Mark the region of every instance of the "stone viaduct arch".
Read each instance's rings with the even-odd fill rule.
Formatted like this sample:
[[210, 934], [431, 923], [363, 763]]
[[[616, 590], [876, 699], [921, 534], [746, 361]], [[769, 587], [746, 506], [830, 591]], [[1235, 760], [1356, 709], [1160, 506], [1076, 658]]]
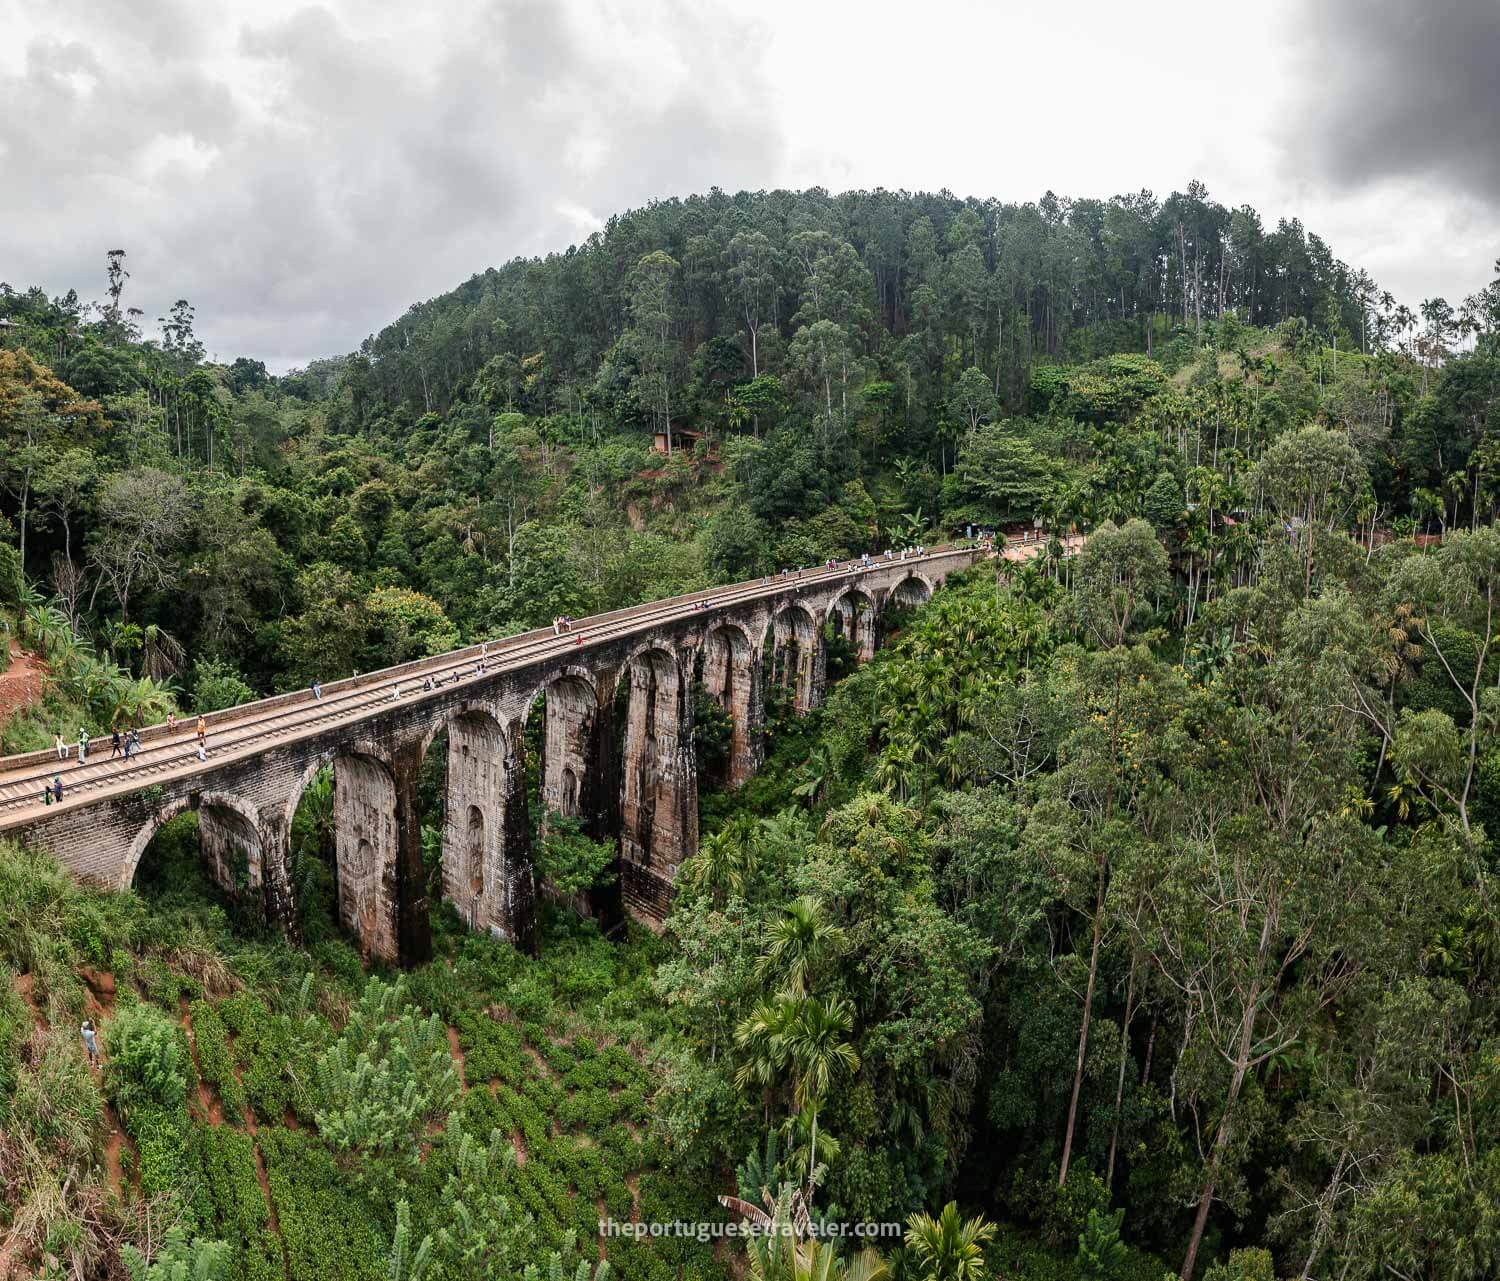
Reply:
[[764, 715], [763, 665], [759, 646], [743, 623], [724, 620], [710, 627], [705, 634], [702, 647], [701, 678], [705, 691], [730, 717], [732, 726], [728, 774], [730, 786], [739, 786], [753, 776], [763, 759], [764, 747], [763, 735]]
[[836, 633], [850, 643], [858, 660], [864, 662], [874, 657], [876, 648], [878, 611], [875, 601], [858, 586], [851, 586], [835, 598], [829, 608], [828, 617]]
[[902, 607], [912, 607], [922, 605], [932, 598], [934, 589], [933, 584], [924, 576], [914, 571], [894, 585], [888, 593], [887, 601]]
[[[339, 915], [367, 955], [391, 962], [419, 963], [431, 950], [416, 780], [436, 734], [448, 733], [441, 891], [467, 923], [531, 949], [536, 943], [535, 885], [526, 786], [526, 725], [534, 709], [542, 706], [539, 824], [549, 812], [579, 818], [588, 836], [619, 841], [619, 888], [590, 898], [589, 907], [607, 920], [624, 908], [649, 923], [661, 920], [670, 904], [676, 870], [697, 848], [697, 762], [692, 728], [696, 681], [734, 721], [728, 781], [740, 785], [762, 762], [767, 672], [801, 714], [820, 704], [826, 679], [825, 626], [851, 637], [862, 659], [873, 655], [882, 609], [926, 600], [945, 578], [985, 553], [963, 549], [782, 576], [582, 620], [562, 636], [549, 628], [325, 685], [319, 699], [302, 690], [208, 716], [208, 760], [199, 763], [190, 730], [150, 727], [131, 762], [58, 763], [48, 752], [0, 760], [0, 832], [50, 850], [85, 881], [122, 889], [131, 883], [143, 851], [162, 824], [190, 808], [198, 812], [203, 854], [217, 883], [258, 903], [268, 921], [296, 929], [289, 871], [291, 825], [299, 802], [316, 773], [331, 766]], [[42, 807], [39, 787], [59, 771], [68, 790], [61, 804]]]
[[821, 703], [826, 681], [826, 653], [823, 646], [820, 621], [822, 613], [816, 614], [803, 602], [794, 600], [777, 611], [772, 618], [773, 656], [772, 669], [774, 682], [790, 693], [794, 710], [800, 714], [810, 711]]

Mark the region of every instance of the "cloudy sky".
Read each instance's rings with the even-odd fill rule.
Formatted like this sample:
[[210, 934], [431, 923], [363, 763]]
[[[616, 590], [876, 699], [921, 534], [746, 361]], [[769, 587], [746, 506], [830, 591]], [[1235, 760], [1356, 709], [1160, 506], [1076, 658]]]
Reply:
[[1198, 176], [1223, 203], [1253, 203], [1268, 223], [1294, 215], [1411, 305], [1439, 292], [1455, 300], [1485, 283], [1500, 249], [1500, 3], [1492, 0], [1271, 0], [1251, 10], [1184, 0], [1078, 0], [1041, 6], [1005, 0], [762, 0], [754, 6], [705, 0], [328, 0], [320, 4], [281, 0], [0, 0], [0, 280], [99, 297], [107, 248], [128, 249], [127, 300], [155, 319], [179, 296], [193, 301], [211, 354], [257, 356], [278, 370], [351, 348], [414, 301], [444, 291], [484, 266], [578, 242], [613, 212], [661, 195], [780, 186], [927, 188], [1014, 200], [1180, 187]]

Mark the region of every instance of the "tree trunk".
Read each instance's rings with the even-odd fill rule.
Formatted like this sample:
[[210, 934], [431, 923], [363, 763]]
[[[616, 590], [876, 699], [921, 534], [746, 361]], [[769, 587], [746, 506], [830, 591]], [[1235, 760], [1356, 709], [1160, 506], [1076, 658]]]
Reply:
[[1233, 1112], [1248, 1069], [1253, 1036], [1253, 1029], [1260, 998], [1260, 985], [1252, 984], [1242, 1015], [1240, 1035], [1229, 1089], [1216, 1133], [1187, 1251], [1179, 1276], [1179, 1281], [1190, 1281], [1195, 1268], [1197, 1254], [1206, 1225], [1224, 1153], [1227, 1149], [1232, 1129]]
[[1112, 1128], [1106, 1167], [1106, 1190], [1112, 1189], [1112, 1184], [1120, 1125], [1120, 1115], [1123, 1097], [1123, 1088], [1129, 1052], [1129, 1030], [1134, 1011], [1134, 1001], [1137, 959], [1132, 956], [1127, 992], [1127, 1001], [1122, 1032]]
[[1064, 1146], [1061, 1161], [1058, 1187], [1063, 1187], [1066, 1182], [1075, 1130], [1077, 1111], [1085, 1063], [1092, 1002], [1096, 981], [1101, 941], [1106, 861], [1100, 857], [1099, 864], [1090, 963], [1080, 1030], [1074, 1079], [1067, 1118]]

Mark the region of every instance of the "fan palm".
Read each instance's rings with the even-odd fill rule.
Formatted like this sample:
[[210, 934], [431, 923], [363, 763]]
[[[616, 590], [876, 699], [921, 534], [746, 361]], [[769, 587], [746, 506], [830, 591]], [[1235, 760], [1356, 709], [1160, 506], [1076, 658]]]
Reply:
[[162, 720], [174, 705], [174, 691], [170, 685], [144, 677], [133, 680], [124, 677], [113, 685], [114, 706], [111, 710], [110, 723], [114, 725], [125, 724], [140, 725]]

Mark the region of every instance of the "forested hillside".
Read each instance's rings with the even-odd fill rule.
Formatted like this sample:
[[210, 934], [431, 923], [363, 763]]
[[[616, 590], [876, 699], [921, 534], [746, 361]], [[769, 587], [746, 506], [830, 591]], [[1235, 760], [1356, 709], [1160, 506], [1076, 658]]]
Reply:
[[[804, 719], [771, 700], [765, 769], [734, 792], [702, 768], [702, 836], [663, 936], [613, 937], [551, 903], [538, 961], [437, 914], [435, 960], [403, 979], [368, 971], [334, 921], [329, 780], [311, 788], [294, 825], [298, 941], [273, 934], [203, 880], [192, 814], [163, 829], [128, 894], [73, 887], [45, 855], [0, 849], [0, 1228], [0, 1268], [165, 1279], [177, 1263], [236, 1278], [506, 1277], [609, 1266], [626, 1278], [838, 1277], [875, 1281], [875, 1260], [825, 1243], [788, 1259], [735, 1242], [588, 1240], [599, 1218], [725, 1220], [713, 1197], [731, 1192], [794, 1222], [793, 1188], [819, 1220], [906, 1224], [878, 1247], [894, 1280], [1143, 1281], [1180, 1277], [1475, 1280], [1500, 1274], [1500, 1000], [1496, 985], [1500, 504], [1500, 283], [1410, 312], [1294, 222], [1275, 228], [1188, 192], [1014, 206], [895, 192], [718, 194], [634, 210], [568, 253], [493, 269], [407, 314], [353, 352], [277, 378], [252, 359], [207, 363], [186, 301], [154, 327], [131, 310], [127, 255], [108, 254], [102, 304], [0, 289], [0, 624], [49, 668], [45, 689], [0, 727], [6, 752], [247, 698], [689, 588], [987, 527], [1041, 528], [1048, 553], [1024, 568], [986, 561], [889, 627], [878, 657], [862, 666], [831, 636], [827, 703]], [[555, 880], [607, 875], [612, 849], [537, 828], [539, 868]], [[421, 791], [435, 904], [444, 817], [439, 753]], [[100, 1022], [105, 1065], [92, 1077], [73, 1029], [87, 1012]], [[699, 762], [723, 751], [723, 716], [700, 698]]]

